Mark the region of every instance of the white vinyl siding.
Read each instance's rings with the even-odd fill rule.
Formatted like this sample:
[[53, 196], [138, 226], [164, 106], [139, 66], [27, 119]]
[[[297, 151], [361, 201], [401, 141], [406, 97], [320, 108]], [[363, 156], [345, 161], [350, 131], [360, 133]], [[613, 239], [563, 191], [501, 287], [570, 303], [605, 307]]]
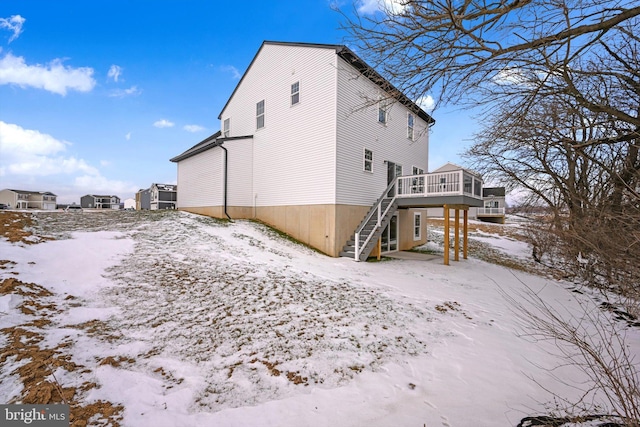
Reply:
[[177, 196], [178, 208], [189, 207], [218, 206], [223, 205], [223, 168], [224, 166], [222, 152], [224, 150], [216, 148], [204, 152], [197, 155], [178, 162], [178, 182], [180, 186]]
[[[178, 162], [178, 180], [181, 189], [177, 192], [177, 199], [178, 207], [224, 206], [224, 152], [222, 148], [216, 147], [194, 156]], [[227, 141], [224, 145], [228, 152], [227, 167], [227, 206], [253, 206], [252, 179], [252, 153], [253, 149], [251, 139]]]
[[[233, 135], [253, 135], [253, 196], [256, 206], [308, 205], [313, 204], [335, 204], [335, 195], [336, 73], [336, 55], [334, 49], [289, 45], [264, 44], [220, 117], [233, 117]], [[304, 101], [291, 108], [290, 92], [292, 81], [304, 81]], [[256, 104], [258, 100], [265, 100], [266, 125], [256, 133]], [[362, 149], [360, 144], [358, 169], [362, 168]]]
[[[428, 138], [427, 123], [415, 116], [415, 141], [408, 141], [406, 116], [409, 110], [399, 103], [395, 102], [387, 106], [387, 122], [385, 126], [381, 126], [374, 117], [378, 114], [378, 102], [371, 104], [370, 99], [379, 99], [380, 91], [379, 87], [353, 69], [348, 63], [338, 57], [337, 144], [336, 162], [337, 172], [337, 204], [364, 205], [369, 206], [379, 197], [387, 186], [387, 168], [382, 161], [387, 160], [400, 165], [414, 165], [424, 170], [428, 169]], [[362, 174], [362, 146], [375, 153], [372, 174]]]

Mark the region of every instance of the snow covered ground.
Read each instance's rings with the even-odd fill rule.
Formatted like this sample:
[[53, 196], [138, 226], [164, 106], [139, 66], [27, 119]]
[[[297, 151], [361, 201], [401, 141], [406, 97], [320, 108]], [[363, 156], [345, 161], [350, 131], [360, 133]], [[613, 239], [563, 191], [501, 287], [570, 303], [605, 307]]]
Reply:
[[[567, 397], [579, 396], [584, 374], [570, 365], [550, 371], [562, 364], [552, 344], [524, 339], [525, 322], [504, 295], [523, 301], [529, 290], [563, 313], [581, 314], [581, 303], [596, 307], [586, 294], [571, 292], [574, 286], [490, 264], [473, 257], [444, 267], [441, 260], [390, 260], [362, 263], [325, 256], [290, 241], [259, 224], [243, 221], [228, 223], [180, 212], [86, 212], [79, 214], [38, 212], [34, 237], [54, 237], [35, 244], [0, 242], [1, 279], [17, 279], [21, 284], [0, 294], [0, 346], [14, 350], [0, 360], [0, 402], [22, 402], [26, 388], [17, 370], [29, 361], [12, 343], [9, 331], [19, 331], [22, 342], [37, 332], [39, 349], [54, 349], [57, 358], [51, 369], [60, 387], [74, 389], [79, 406], [104, 401], [120, 408], [111, 419], [125, 426], [513, 426], [524, 417], [544, 413], [553, 405], [553, 396], [540, 385]], [[525, 259], [529, 249], [520, 241], [484, 233], [475, 238], [502, 251]], [[640, 350], [640, 333], [630, 328], [627, 339], [636, 353]]]

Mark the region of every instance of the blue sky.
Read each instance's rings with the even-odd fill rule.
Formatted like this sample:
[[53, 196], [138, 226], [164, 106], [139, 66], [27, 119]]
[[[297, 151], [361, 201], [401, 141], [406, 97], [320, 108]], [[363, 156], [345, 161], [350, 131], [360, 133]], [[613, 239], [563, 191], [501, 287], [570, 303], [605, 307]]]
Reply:
[[[343, 17], [330, 7], [335, 0], [217, 2], [200, 0], [164, 1], [139, 0], [81, 1], [1, 0], [0, 5], [0, 187], [55, 192], [60, 203], [79, 202], [80, 196], [87, 194], [114, 194], [126, 199], [154, 183], [176, 183], [176, 165], [168, 160], [220, 129], [218, 115], [263, 40], [342, 44], [346, 34], [340, 27]], [[430, 170], [448, 161], [462, 163], [458, 155], [469, 143], [476, 126], [467, 113], [448, 108], [433, 113], [437, 122], [431, 134]], [[357, 1], [356, 6], [372, 11], [377, 0]], [[341, 9], [348, 11], [352, 6], [345, 1]]]

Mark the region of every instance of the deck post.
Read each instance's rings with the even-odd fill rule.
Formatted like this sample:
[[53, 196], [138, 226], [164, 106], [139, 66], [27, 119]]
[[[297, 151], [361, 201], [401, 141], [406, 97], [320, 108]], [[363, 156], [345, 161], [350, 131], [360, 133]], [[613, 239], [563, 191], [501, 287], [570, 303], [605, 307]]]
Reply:
[[380, 261], [381, 259], [381, 238], [378, 239], [377, 248], [377, 261]]
[[448, 205], [443, 205], [444, 217], [444, 265], [449, 265], [449, 250], [450, 246], [449, 239], [449, 209]]
[[454, 245], [454, 259], [455, 261], [459, 261], [459, 233], [460, 211], [457, 207], [455, 210], [455, 229], [454, 234], [455, 238]]
[[463, 258], [467, 260], [468, 252], [468, 210], [464, 210], [463, 217]]

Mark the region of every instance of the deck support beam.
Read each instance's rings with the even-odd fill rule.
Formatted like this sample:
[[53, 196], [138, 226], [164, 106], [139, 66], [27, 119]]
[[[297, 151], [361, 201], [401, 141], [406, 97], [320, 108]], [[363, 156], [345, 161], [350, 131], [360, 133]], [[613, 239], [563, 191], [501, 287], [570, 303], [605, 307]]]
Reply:
[[468, 210], [464, 210], [463, 213], [463, 258], [467, 260], [468, 254]]
[[443, 206], [444, 220], [444, 265], [449, 265], [449, 252], [450, 248], [449, 235], [449, 208], [448, 204]]
[[457, 207], [455, 210], [455, 215], [454, 244], [454, 259], [455, 261], [459, 261], [459, 236], [460, 232], [459, 228], [460, 222], [460, 211]]

